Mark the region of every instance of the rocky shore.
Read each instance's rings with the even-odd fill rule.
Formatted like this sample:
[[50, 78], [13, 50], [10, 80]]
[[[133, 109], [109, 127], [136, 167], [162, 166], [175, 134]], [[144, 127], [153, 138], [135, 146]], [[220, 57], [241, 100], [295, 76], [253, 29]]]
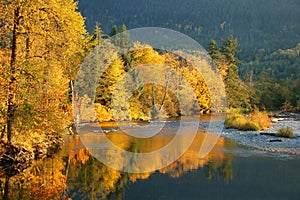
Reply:
[[[234, 129], [225, 129], [221, 136], [225, 138], [231, 139], [237, 141], [241, 145], [261, 150], [271, 152], [300, 155], [300, 121], [298, 117], [292, 117], [280, 117], [274, 119], [276, 119], [272, 127], [265, 131], [242, 131]], [[288, 126], [292, 128], [294, 134], [294, 138], [286, 138], [278, 137], [274, 136], [279, 129], [287, 127]]]

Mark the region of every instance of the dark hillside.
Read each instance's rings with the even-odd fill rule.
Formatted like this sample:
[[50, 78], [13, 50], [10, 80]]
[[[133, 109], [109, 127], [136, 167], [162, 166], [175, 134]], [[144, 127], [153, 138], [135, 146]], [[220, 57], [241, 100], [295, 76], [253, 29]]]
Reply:
[[300, 41], [300, 25], [299, 21], [300, 17], [300, 0], [199, 0], [116, 0], [79, 0], [79, 8], [82, 13], [87, 19], [86, 25], [90, 32], [98, 21], [105, 33], [109, 33], [112, 26], [117, 25], [126, 24], [129, 29], [140, 27], [156, 26], [174, 29], [187, 34], [199, 42], [206, 48], [210, 39], [214, 39], [227, 38], [228, 35], [233, 34], [240, 41], [243, 52], [241, 55], [243, 59], [252, 59], [259, 49], [265, 49], [268, 54], [280, 48], [285, 49], [293, 47]]

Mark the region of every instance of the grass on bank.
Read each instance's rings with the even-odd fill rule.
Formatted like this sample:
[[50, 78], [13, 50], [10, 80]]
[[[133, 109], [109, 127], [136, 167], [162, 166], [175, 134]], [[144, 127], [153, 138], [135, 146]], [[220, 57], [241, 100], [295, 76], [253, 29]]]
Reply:
[[225, 123], [225, 127], [228, 128], [233, 128], [246, 131], [254, 131], [265, 130], [271, 127], [272, 125], [271, 121], [267, 113], [260, 112], [256, 110], [247, 115], [243, 114], [241, 111], [237, 110], [232, 110], [234, 111], [229, 111], [226, 116]]
[[292, 128], [288, 126], [287, 127], [279, 129], [276, 134], [277, 138], [278, 137], [293, 138], [294, 137]]

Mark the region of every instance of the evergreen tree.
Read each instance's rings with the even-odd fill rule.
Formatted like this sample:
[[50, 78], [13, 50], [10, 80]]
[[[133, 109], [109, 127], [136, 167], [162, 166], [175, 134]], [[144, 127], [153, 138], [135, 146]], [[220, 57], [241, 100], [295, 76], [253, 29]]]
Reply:
[[215, 40], [211, 40], [208, 47], [208, 52], [212, 59], [215, 60], [219, 60], [221, 56], [220, 48], [218, 46], [217, 42]]
[[221, 51], [226, 58], [227, 62], [230, 67], [233, 66], [238, 66], [236, 65], [240, 63], [240, 61], [236, 56], [237, 53], [241, 52], [241, 50], [237, 48], [239, 48], [239, 43], [236, 38], [235, 40], [232, 35], [228, 37], [227, 40], [223, 40], [222, 42], [222, 46]]
[[102, 38], [102, 31], [99, 25], [100, 24], [97, 24], [94, 29], [92, 35], [91, 39], [89, 40], [92, 42], [92, 46], [93, 48], [99, 44], [100, 42], [101, 44]]
[[232, 107], [237, 108], [241, 107], [245, 108], [250, 107], [250, 97], [251, 91], [249, 87], [240, 79], [238, 72], [238, 66], [237, 66], [240, 62], [240, 60], [236, 57], [236, 53], [240, 52], [242, 50], [238, 49], [239, 45], [237, 39], [234, 39], [233, 36], [229, 36], [228, 39], [222, 42], [222, 52], [226, 59], [226, 62], [228, 66], [228, 73], [224, 80], [226, 88], [227, 101], [227, 105], [230, 109]]
[[250, 107], [250, 95], [252, 95], [252, 89], [246, 85], [240, 78], [238, 72], [238, 65], [240, 62], [236, 55], [240, 50], [238, 49], [239, 45], [238, 41], [231, 36], [229, 36], [226, 40], [222, 41], [222, 46], [220, 50], [218, 47], [216, 41], [211, 41], [209, 46], [208, 51], [211, 56], [216, 63], [224, 81], [225, 87], [226, 89], [227, 105], [229, 108], [233, 107], [237, 108], [242, 107]]
[[129, 34], [128, 34], [126, 25], [123, 24], [121, 27], [120, 32], [120, 46], [121, 48], [125, 48], [128, 49], [129, 47]]
[[117, 34], [118, 34], [118, 29], [116, 25], [114, 25], [111, 30], [110, 34], [109, 34], [111, 37]]

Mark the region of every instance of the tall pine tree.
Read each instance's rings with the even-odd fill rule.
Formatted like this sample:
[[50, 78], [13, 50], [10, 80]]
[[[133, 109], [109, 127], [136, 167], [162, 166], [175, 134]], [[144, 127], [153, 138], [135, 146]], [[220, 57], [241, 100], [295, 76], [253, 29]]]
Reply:
[[228, 36], [227, 40], [223, 40], [221, 48], [218, 48], [216, 41], [212, 40], [209, 46], [208, 51], [210, 55], [215, 62], [222, 76], [225, 85], [227, 102], [227, 107], [232, 108], [239, 108], [241, 107], [246, 108], [250, 107], [250, 97], [252, 89], [243, 82], [240, 78], [238, 72], [238, 65], [240, 62], [236, 55], [236, 54], [240, 52], [238, 40], [232, 37], [234, 36]]

